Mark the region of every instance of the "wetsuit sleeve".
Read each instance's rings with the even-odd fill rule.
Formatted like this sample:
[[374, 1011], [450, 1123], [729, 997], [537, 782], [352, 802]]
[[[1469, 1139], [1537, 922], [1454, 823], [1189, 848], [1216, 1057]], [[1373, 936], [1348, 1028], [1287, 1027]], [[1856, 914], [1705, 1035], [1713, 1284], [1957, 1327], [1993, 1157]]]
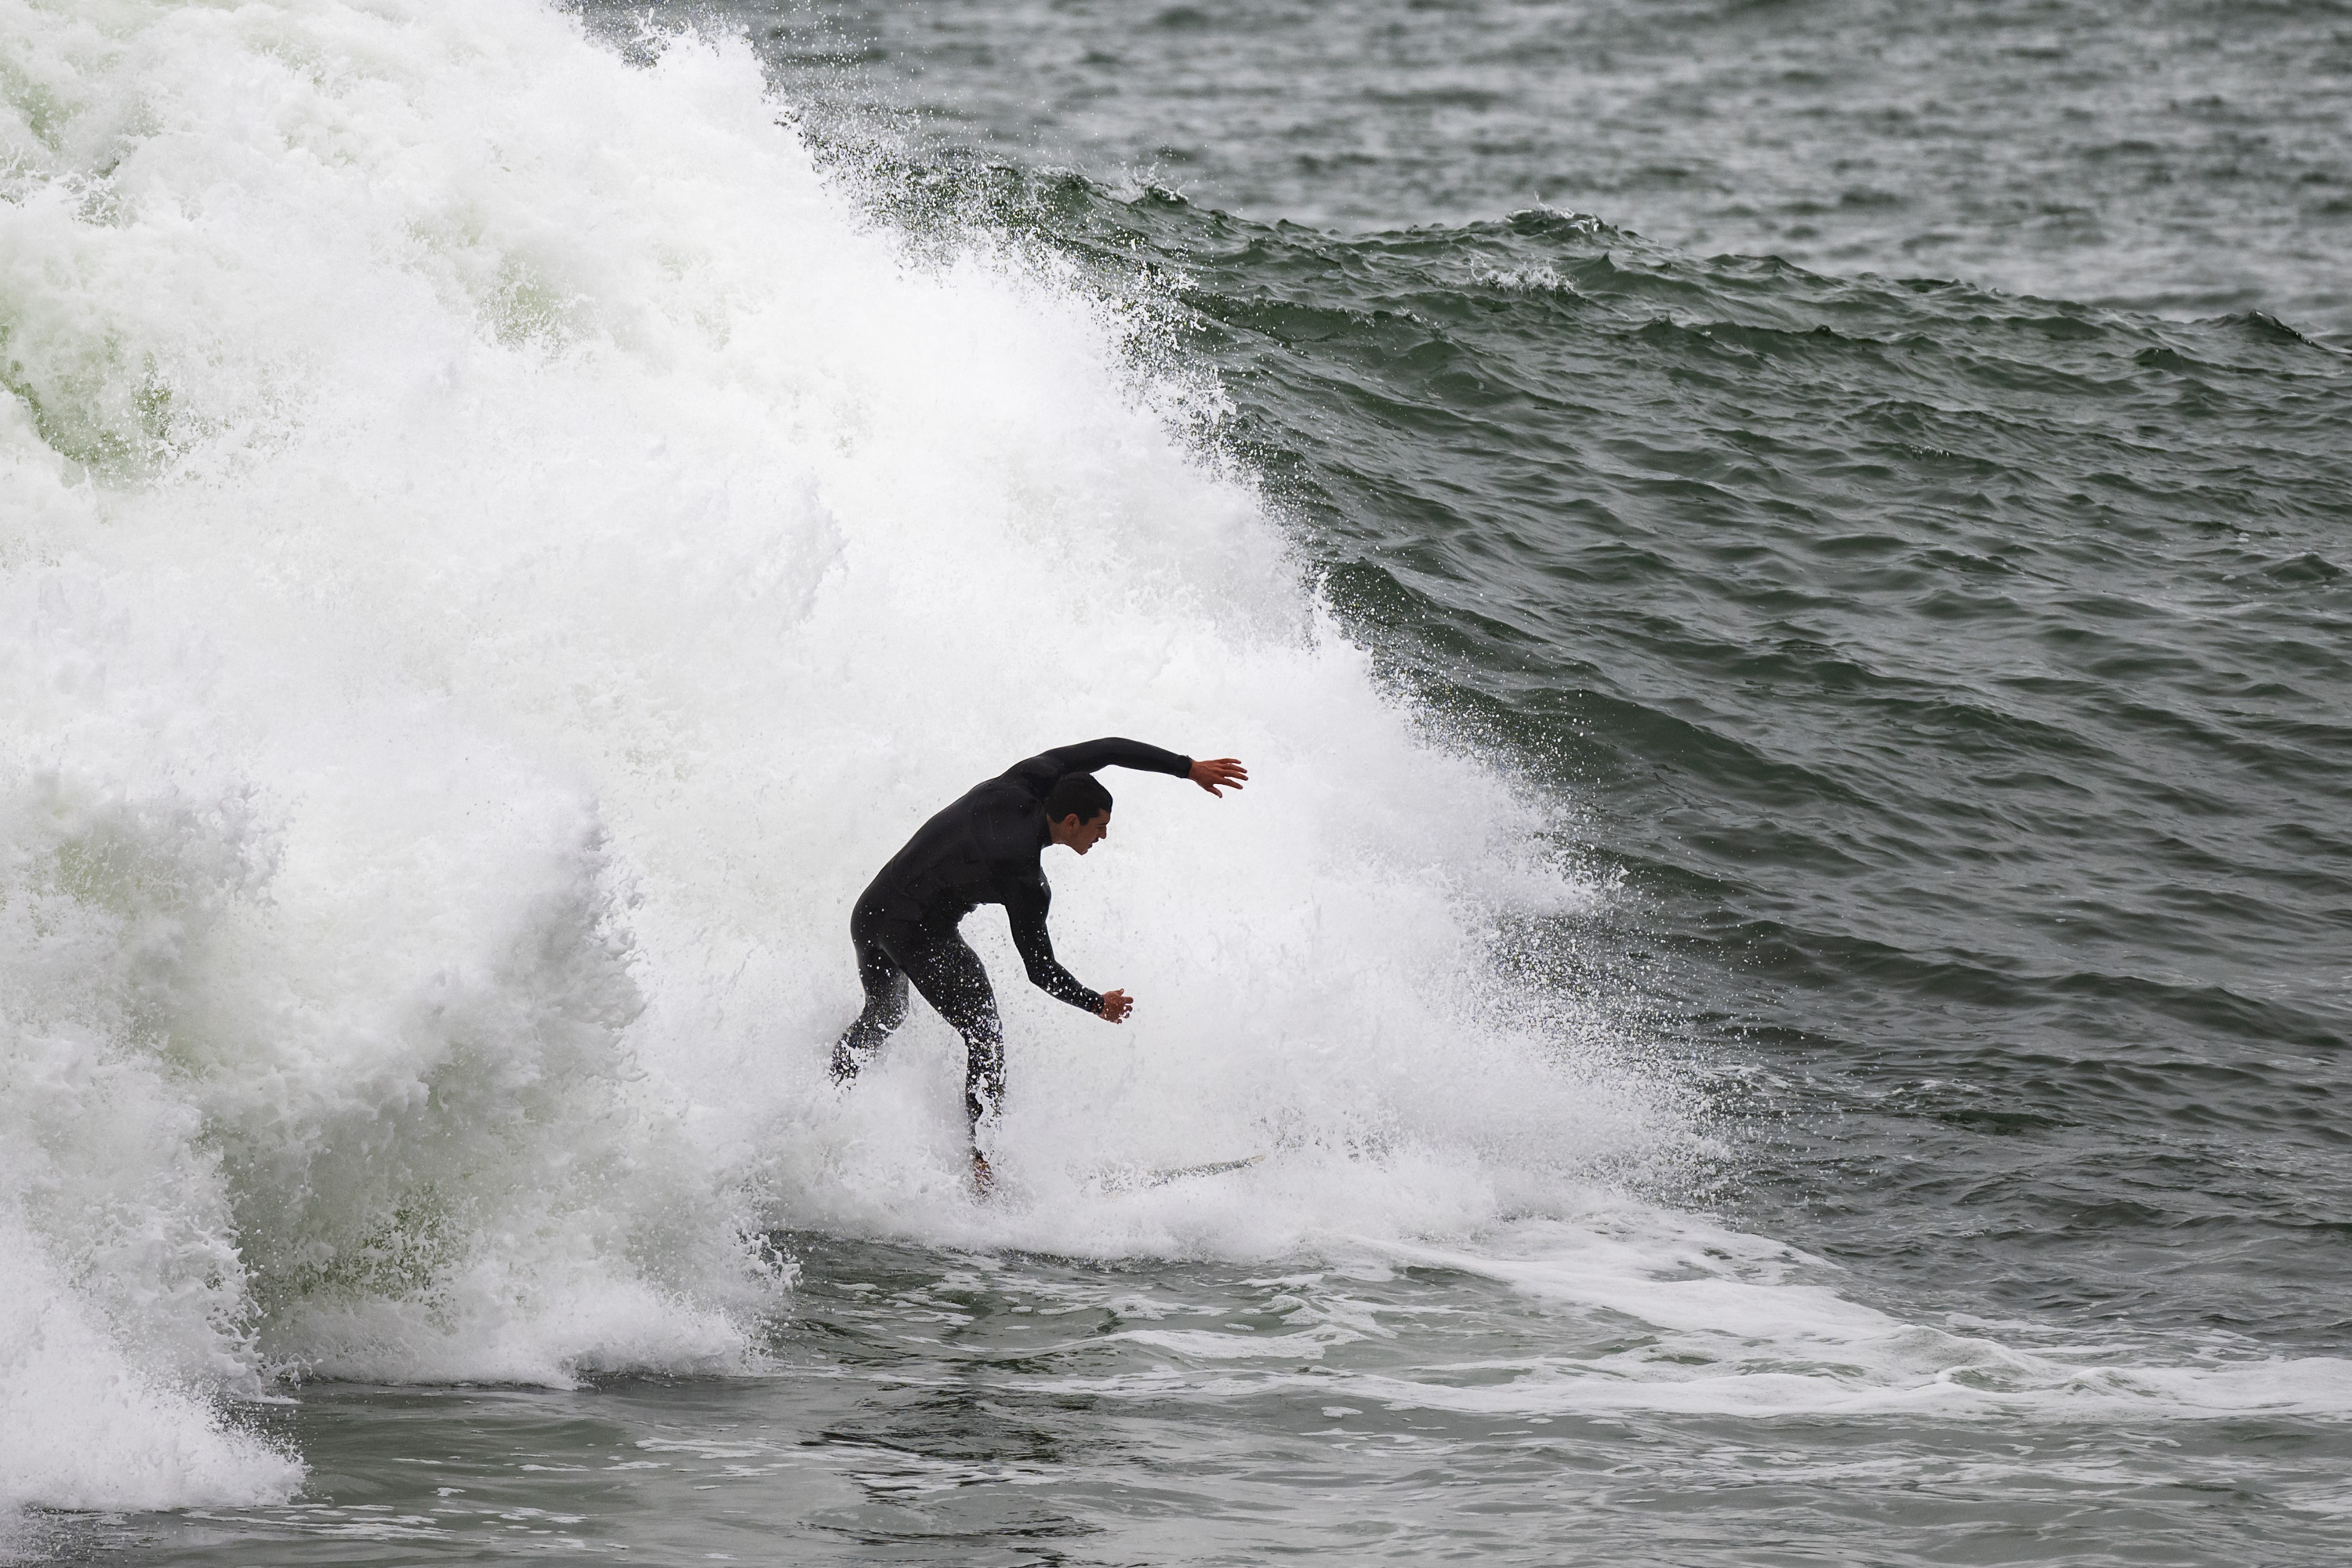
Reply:
[[1051, 763], [1057, 774], [1091, 773], [1107, 766], [1158, 772], [1181, 777], [1190, 774], [1192, 759], [1132, 740], [1115, 737], [1106, 738], [1054, 749], [1042, 754], [1042, 759]]
[[1098, 1014], [1102, 1005], [1101, 994], [1083, 985], [1055, 958], [1046, 927], [1051, 893], [1042, 875], [1036, 875], [1006, 890], [1005, 906], [1015, 946], [1032, 983], [1059, 1001]]

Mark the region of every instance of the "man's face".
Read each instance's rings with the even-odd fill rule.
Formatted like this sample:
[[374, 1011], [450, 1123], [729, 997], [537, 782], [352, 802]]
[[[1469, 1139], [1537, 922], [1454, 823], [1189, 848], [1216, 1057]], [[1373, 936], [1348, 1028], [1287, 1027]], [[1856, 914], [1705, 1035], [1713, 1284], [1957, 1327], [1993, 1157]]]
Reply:
[[1075, 813], [1055, 826], [1053, 836], [1056, 841], [1066, 845], [1082, 856], [1107, 836], [1111, 813], [1104, 810], [1090, 820], [1082, 822]]

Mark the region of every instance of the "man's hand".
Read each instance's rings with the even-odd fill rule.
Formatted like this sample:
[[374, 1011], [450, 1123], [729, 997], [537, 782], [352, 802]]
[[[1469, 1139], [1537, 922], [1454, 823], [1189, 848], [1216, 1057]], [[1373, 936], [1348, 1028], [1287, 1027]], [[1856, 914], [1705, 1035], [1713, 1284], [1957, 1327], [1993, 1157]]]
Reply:
[[1122, 1022], [1131, 1010], [1132, 1001], [1123, 990], [1113, 990], [1102, 994], [1102, 1003], [1098, 1016], [1107, 1021], [1115, 1024]]
[[1221, 786], [1239, 791], [1249, 774], [1238, 759], [1226, 758], [1194, 762], [1188, 775], [1191, 781], [1213, 795], [1221, 795]]

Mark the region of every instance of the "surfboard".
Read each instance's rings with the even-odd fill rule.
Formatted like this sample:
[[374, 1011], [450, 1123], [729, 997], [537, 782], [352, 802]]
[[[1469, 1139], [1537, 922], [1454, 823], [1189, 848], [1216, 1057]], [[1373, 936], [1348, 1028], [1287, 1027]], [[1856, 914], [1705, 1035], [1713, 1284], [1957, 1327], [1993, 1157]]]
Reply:
[[1101, 1190], [1108, 1193], [1129, 1192], [1192, 1178], [1235, 1172], [1260, 1163], [1265, 1157], [1262, 1152], [1243, 1158], [1165, 1168], [1150, 1169], [1124, 1166], [1097, 1171], [1091, 1179]]
[[1159, 1186], [1181, 1180], [1236, 1171], [1258, 1164], [1265, 1157], [1262, 1154], [1255, 1154], [1244, 1158], [1158, 1170], [1148, 1173], [1141, 1180], [1140, 1185]]

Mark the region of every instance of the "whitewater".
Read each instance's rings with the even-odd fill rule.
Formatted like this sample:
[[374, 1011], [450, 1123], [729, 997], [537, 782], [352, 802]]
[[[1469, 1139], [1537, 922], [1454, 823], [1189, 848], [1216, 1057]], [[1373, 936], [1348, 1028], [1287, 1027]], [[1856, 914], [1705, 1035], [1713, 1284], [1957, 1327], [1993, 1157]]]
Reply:
[[[0, 4], [0, 1502], [12, 1510], [135, 1510], [280, 1504], [301, 1495], [307, 1457], [258, 1417], [318, 1386], [786, 1378], [770, 1329], [800, 1310], [791, 1234], [1080, 1259], [1463, 1271], [1569, 1315], [1576, 1345], [1488, 1381], [1364, 1373], [1338, 1393], [1457, 1411], [1919, 1412], [2130, 1420], [2352, 1407], [2352, 1362], [2229, 1354], [2150, 1337], [2057, 1341], [2025, 1325], [1893, 1314], [1815, 1257], [1707, 1217], [1719, 1132], [1637, 994], [1530, 953], [1514, 931], [1608, 907], [1616, 888], [1579, 853], [1575, 811], [1400, 689], [1349, 633], [1252, 470], [1219, 446], [1228, 407], [1153, 300], [999, 234], [916, 247], [819, 167], [745, 44], [683, 36], [638, 66], [534, 3]], [[825, 1083], [825, 1050], [857, 1004], [845, 911], [874, 867], [935, 806], [1027, 753], [1102, 733], [1247, 762], [1253, 784], [1233, 800], [1116, 774], [1118, 832], [1101, 855], [1049, 861], [1064, 962], [1139, 1003], [1116, 1031], [1030, 992], [992, 910], [969, 932], [998, 979], [1011, 1047], [1000, 1203], [975, 1205], [963, 1178], [954, 1038], [922, 1008], [851, 1095]], [[1141, 1188], [1137, 1172], [1261, 1153], [1264, 1163], [1215, 1183]], [[1377, 1335], [1337, 1308], [1306, 1343]]]

